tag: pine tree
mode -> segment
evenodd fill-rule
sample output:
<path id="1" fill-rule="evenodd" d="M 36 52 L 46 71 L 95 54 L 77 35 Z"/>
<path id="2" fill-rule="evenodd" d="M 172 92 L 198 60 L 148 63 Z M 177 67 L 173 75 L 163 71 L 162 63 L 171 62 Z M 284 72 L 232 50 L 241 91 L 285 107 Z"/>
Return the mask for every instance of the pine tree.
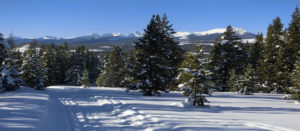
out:
<path id="1" fill-rule="evenodd" d="M 20 77 L 20 73 L 15 69 L 13 65 L 12 61 L 13 60 L 9 57 L 5 59 L 3 63 L 0 76 L 0 80 L 2 84 L 2 87 L 6 90 L 15 90 L 19 88 L 21 83 L 22 83 L 22 79 Z"/>
<path id="2" fill-rule="evenodd" d="M 64 45 L 58 46 L 56 49 L 55 54 L 56 52 L 55 59 L 55 63 L 56 77 L 56 81 L 60 84 L 65 84 L 65 80 L 67 76 L 66 77 L 67 72 L 70 68 L 72 65 L 70 63 L 71 56 L 71 52 L 70 51 L 67 43 L 64 43 Z"/>
<path id="3" fill-rule="evenodd" d="M 178 76 L 176 77 L 176 81 L 178 85 L 179 90 L 183 91 L 183 95 L 188 96 L 192 93 L 192 89 L 189 87 L 189 83 L 192 78 L 194 77 L 192 73 L 192 70 L 196 68 L 195 61 L 195 57 L 192 52 L 185 52 L 184 57 L 184 59 L 178 69 Z"/>
<path id="4" fill-rule="evenodd" d="M 213 73 L 213 81 L 215 81 L 215 85 L 221 89 L 222 90 L 230 90 L 228 89 L 228 85 L 230 74 L 230 70 L 235 69 L 237 74 L 239 74 L 242 72 L 248 61 L 248 54 L 247 50 L 243 48 L 239 37 L 235 35 L 235 33 L 232 28 L 231 26 L 228 26 L 226 30 L 222 36 L 216 39 L 216 41 L 211 53 L 210 60 L 211 69 Z"/>
<path id="5" fill-rule="evenodd" d="M 195 68 L 191 71 L 193 77 L 190 81 L 190 87 L 192 88 L 192 92 L 189 97 L 192 98 L 193 102 L 193 105 L 204 106 L 204 102 L 208 102 L 203 94 L 209 94 L 209 89 L 211 86 L 211 81 L 210 83 L 211 76 L 210 78 L 211 73 L 207 68 L 208 60 L 206 59 L 205 58 L 203 49 L 201 48 L 199 44 L 197 44 L 195 54 L 193 58 L 194 59 L 193 62 L 195 64 Z"/>
<path id="6" fill-rule="evenodd" d="M 293 93 L 292 91 L 293 95 L 293 98 L 298 99 L 300 102 L 300 59 L 298 58 L 299 59 L 295 62 L 295 66 L 291 75 L 290 75 L 292 86 L 293 84 L 294 89 Z"/>
<path id="7" fill-rule="evenodd" d="M 50 45 L 50 46 L 45 47 L 41 49 L 42 57 L 41 55 L 41 59 L 42 71 L 43 69 L 42 74 L 44 85 L 47 86 L 58 84 L 58 82 L 56 78 L 58 72 L 57 71 L 55 67 L 56 67 L 56 62 L 55 58 L 56 58 L 55 54 L 55 50 L 54 45 Z"/>
<path id="8" fill-rule="evenodd" d="M 95 52 L 89 51 L 87 53 L 87 60 L 86 67 L 88 70 L 89 80 L 91 81 L 88 81 L 92 84 L 95 84 L 96 82 L 96 80 L 98 76 L 100 73 L 99 68 L 100 64 L 99 59 L 96 54 Z"/>
<path id="9" fill-rule="evenodd" d="M 298 52 L 300 49 L 300 12 L 298 7 L 296 7 L 296 8 L 292 15 L 292 20 L 287 30 L 287 44 L 283 50 L 283 54 L 284 53 L 282 57 L 284 60 L 284 64 L 286 65 L 286 69 L 288 73 L 291 73 L 293 71 L 295 63 L 297 59 Z"/>
<path id="10" fill-rule="evenodd" d="M 12 58 L 7 53 L 4 43 L 3 38 L 1 32 L 0 34 L 0 57 L 2 61 L 2 63 L 0 63 L 0 92 L 11 90 L 13 90 L 18 89 L 22 80 L 18 77 L 20 76 L 18 71 L 14 68 L 12 61 Z"/>
<path id="11" fill-rule="evenodd" d="M 189 102 L 190 102 L 194 105 L 200 106 L 204 106 L 204 102 L 208 102 L 203 94 L 209 94 L 209 88 L 211 87 L 210 78 L 210 72 L 207 68 L 207 64 L 208 64 L 207 58 L 205 58 L 203 50 L 200 46 L 201 45 L 197 44 L 195 49 L 195 53 L 190 52 L 186 52 L 184 56 L 185 56 L 185 59 L 184 59 L 179 67 L 179 74 L 176 79 L 177 79 L 177 83 L 179 83 L 179 88 L 181 88 L 180 90 L 184 91 L 184 95 L 189 97 L 188 98 Z"/>
<path id="12" fill-rule="evenodd" d="M 175 77 L 177 74 L 177 67 L 183 59 L 183 51 L 178 44 L 178 42 L 175 42 L 173 35 L 175 32 L 171 25 L 167 19 L 166 14 L 162 18 L 158 15 L 153 15 L 148 25 L 142 38 L 136 43 L 135 48 L 135 57 L 136 59 L 134 72 L 136 73 L 135 77 L 134 77 L 137 82 L 136 87 L 144 91 L 144 95 L 150 96 L 159 91 L 165 91 L 170 83 L 175 81 Z"/>
<path id="13" fill-rule="evenodd" d="M 246 69 L 243 75 L 239 78 L 238 83 L 239 90 L 239 94 L 248 95 L 250 95 L 256 92 L 257 92 L 258 86 L 259 86 L 258 77 L 256 72 L 253 68 L 251 64 L 249 64 Z"/>
<path id="14" fill-rule="evenodd" d="M 236 72 L 235 69 L 232 69 L 231 73 L 230 74 L 229 83 L 228 84 L 230 91 L 234 92 L 238 91 L 239 87 L 238 86 L 238 80 L 237 82 L 238 78 L 238 77 L 235 72 Z"/>
<path id="15" fill-rule="evenodd" d="M 129 89 L 134 89 L 135 87 L 134 85 L 137 83 L 134 80 L 134 66 L 135 60 L 134 51 L 130 51 L 126 56 L 125 65 L 125 71 L 124 82 L 124 86 L 125 86 Z"/>
<path id="16" fill-rule="evenodd" d="M 81 84 L 81 78 L 83 74 L 84 69 L 86 65 L 86 51 L 84 46 L 80 46 L 76 48 L 75 52 L 72 53 L 70 61 L 71 66 L 69 70 L 66 73 L 66 79 L 65 81 L 72 85 L 80 86 Z"/>
<path id="17" fill-rule="evenodd" d="M 281 69 L 280 64 L 281 60 L 279 56 L 279 51 L 280 47 L 284 45 L 283 36 L 283 32 L 282 30 L 283 26 L 281 22 L 279 17 L 277 17 L 277 18 L 273 20 L 273 23 L 269 25 L 266 39 L 266 43 L 264 47 L 264 51 L 262 55 L 263 57 L 263 61 L 261 61 L 260 72 L 262 80 L 266 82 L 268 88 L 266 89 L 270 92 L 271 91 L 282 92 L 282 86 L 278 85 L 278 81 L 280 81 L 280 76 L 282 76 L 280 72 L 282 72 L 282 67 Z"/>
<path id="18" fill-rule="evenodd" d="M 102 80 L 99 80 L 99 81 L 100 86 L 118 87 L 121 86 L 124 81 L 125 74 L 124 65 L 125 65 L 123 56 L 121 48 L 119 46 L 115 46 L 114 49 L 110 55 L 108 61 L 108 63 L 104 71 L 100 75 Z M 101 81 L 103 81 L 103 83 L 100 82 Z"/>
<path id="19" fill-rule="evenodd" d="M 34 41 L 30 43 L 28 50 L 27 49 L 25 53 L 24 51 L 24 59 L 22 67 L 22 77 L 25 83 L 30 87 L 34 88 L 38 90 L 42 90 L 44 87 L 42 79 L 42 72 L 41 65 L 39 59 L 39 54 L 37 48 L 37 41 Z"/>
<path id="20" fill-rule="evenodd" d="M 2 64 L 4 60 L 7 56 L 6 50 L 5 47 L 6 49 L 4 42 L 3 34 L 0 33 L 0 64 Z"/>
<path id="21" fill-rule="evenodd" d="M 282 41 L 286 42 L 280 46 L 277 63 L 277 67 L 278 73 L 277 71 L 275 80 L 276 79 L 279 86 L 278 87 L 280 92 L 287 92 L 286 89 L 280 89 L 284 87 L 289 87 L 292 85 L 290 80 L 289 78 L 289 74 L 293 71 L 295 63 L 297 58 L 297 54 L 300 49 L 300 12 L 298 6 L 293 13 L 292 15 L 292 19 L 291 23 L 286 31 L 283 32 L 283 36 L 287 37 Z"/>
<path id="22" fill-rule="evenodd" d="M 263 35 L 262 33 L 258 33 L 256 37 L 256 39 L 255 43 L 250 45 L 250 54 L 249 63 L 254 66 L 252 67 L 256 70 L 259 65 L 259 61 L 262 61 L 262 55 L 264 43 Z"/>
<path id="23" fill-rule="evenodd" d="M 108 66 L 109 56 L 106 54 L 102 56 L 100 62 L 101 60 L 100 66 L 101 64 L 99 71 L 100 69 L 100 73 L 96 81 L 97 86 L 100 87 L 106 85 L 108 85 L 108 81 L 105 76 L 106 74 L 106 70 Z"/>
<path id="24" fill-rule="evenodd" d="M 86 68 L 83 73 L 83 75 L 81 79 L 82 79 L 82 87 L 87 88 L 89 85 L 90 84 L 89 79 L 88 71 Z"/>

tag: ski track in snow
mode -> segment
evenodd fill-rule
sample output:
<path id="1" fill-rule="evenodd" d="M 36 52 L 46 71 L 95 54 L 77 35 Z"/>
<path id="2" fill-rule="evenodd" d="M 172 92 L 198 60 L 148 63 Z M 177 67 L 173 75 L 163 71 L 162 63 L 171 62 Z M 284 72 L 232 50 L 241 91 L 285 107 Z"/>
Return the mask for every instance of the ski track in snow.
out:
<path id="1" fill-rule="evenodd" d="M 207 107 L 202 108 L 196 107 L 183 103 L 185 97 L 178 93 L 174 93 L 164 94 L 160 97 L 156 96 L 152 97 L 142 95 L 134 91 L 125 94 L 124 89 L 116 88 L 90 88 L 84 89 L 72 86 L 52 86 L 43 91 L 38 91 L 28 88 L 23 88 L 17 91 L 0 94 L 0 131 L 31 130 L 42 131 L 65 131 L 116 130 L 147 130 L 145 131 L 159 130 L 226 130 L 230 131 L 235 130 L 259 130 L 266 131 L 270 130 L 279 131 L 295 131 L 300 129 L 299 120 L 300 122 L 300 106 L 292 101 L 286 101 L 281 99 L 283 95 L 267 94 L 258 94 L 251 96 L 236 95 L 235 93 L 217 93 L 207 99 L 211 102 Z"/>

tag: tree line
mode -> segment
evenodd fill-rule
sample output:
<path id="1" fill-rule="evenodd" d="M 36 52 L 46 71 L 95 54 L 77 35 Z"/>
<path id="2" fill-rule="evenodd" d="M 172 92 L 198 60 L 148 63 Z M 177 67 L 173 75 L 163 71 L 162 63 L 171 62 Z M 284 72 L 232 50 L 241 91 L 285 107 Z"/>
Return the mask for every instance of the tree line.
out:
<path id="1" fill-rule="evenodd" d="M 0 36 L 0 68 L 1 72 L 0 77 L 0 91 L 17 89 L 20 85 L 24 85 L 41 90 L 48 86 L 62 84 L 73 85 L 87 87 L 91 85 L 115 87 L 126 87 L 129 89 L 139 89 L 149 96 L 157 94 L 161 91 L 175 90 L 179 89 L 184 91 L 195 105 L 204 105 L 205 99 L 202 94 L 209 94 L 210 89 L 216 89 L 222 91 L 237 91 L 242 94 L 251 94 L 257 92 L 292 93 L 295 98 L 299 99 L 300 91 L 300 14 L 298 6 L 293 13 L 291 22 L 285 30 L 279 17 L 275 18 L 269 26 L 265 38 L 261 32 L 257 34 L 255 43 L 242 43 L 241 39 L 235 33 L 229 24 L 225 32 L 216 39 L 213 47 L 209 55 L 204 54 L 200 44 L 197 43 L 195 52 L 188 52 L 180 48 L 178 41 L 175 41 L 173 35 L 175 31 L 165 15 L 154 15 L 145 29 L 143 37 L 138 40 L 135 44 L 135 49 L 125 54 L 119 46 L 115 46 L 113 52 L 106 54 L 102 54 L 88 50 L 83 46 L 79 46 L 74 50 L 70 50 L 67 44 L 61 45 L 45 45 L 39 48 L 37 47 L 38 42 L 34 41 L 29 44 L 29 48 L 23 53 L 14 46 L 13 37 L 9 37 L 7 40 L 8 45 L 5 44 L 2 34 Z"/>

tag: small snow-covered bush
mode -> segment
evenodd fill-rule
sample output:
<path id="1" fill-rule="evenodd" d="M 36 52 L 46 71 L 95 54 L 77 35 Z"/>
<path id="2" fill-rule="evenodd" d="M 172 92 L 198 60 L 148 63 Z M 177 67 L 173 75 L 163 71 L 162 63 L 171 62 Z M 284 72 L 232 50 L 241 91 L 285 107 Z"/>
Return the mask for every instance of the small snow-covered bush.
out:
<path id="1" fill-rule="evenodd" d="M 208 102 L 209 104 L 209 102 L 205 97 L 203 94 L 197 94 L 195 95 L 190 95 L 188 98 L 188 103 L 189 101 L 192 105 L 199 106 L 204 106 L 205 104 L 204 103 Z"/>
<path id="2" fill-rule="evenodd" d="M 284 100 L 288 100 L 292 99 L 292 96 L 290 95 L 284 95 L 282 99 Z"/>

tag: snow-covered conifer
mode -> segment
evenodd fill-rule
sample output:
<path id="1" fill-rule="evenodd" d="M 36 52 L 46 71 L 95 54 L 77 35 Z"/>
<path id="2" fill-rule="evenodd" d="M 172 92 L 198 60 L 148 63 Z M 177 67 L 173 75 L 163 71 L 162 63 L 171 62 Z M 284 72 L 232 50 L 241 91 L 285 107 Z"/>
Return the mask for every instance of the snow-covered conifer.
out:
<path id="1" fill-rule="evenodd" d="M 177 76 L 177 67 L 183 59 L 183 51 L 178 44 L 174 39 L 173 35 L 175 32 L 171 25 L 167 19 L 166 14 L 162 18 L 158 15 L 153 15 L 147 27 L 143 36 L 139 41 L 135 43 L 135 56 L 136 60 L 134 70 L 135 74 L 134 78 L 136 82 L 136 87 L 144 91 L 144 95 L 150 96 L 153 95 L 159 91 L 165 91 L 170 83 L 175 81 L 175 77 Z"/>
<path id="2" fill-rule="evenodd" d="M 39 53 L 37 47 L 37 41 L 34 41 L 30 43 L 28 50 L 27 49 L 25 53 L 24 51 L 24 59 L 22 67 L 22 78 L 26 84 L 28 86 L 34 88 L 38 90 L 42 90 L 44 87 L 44 86 L 42 78 L 42 70 L 41 66 Z"/>

